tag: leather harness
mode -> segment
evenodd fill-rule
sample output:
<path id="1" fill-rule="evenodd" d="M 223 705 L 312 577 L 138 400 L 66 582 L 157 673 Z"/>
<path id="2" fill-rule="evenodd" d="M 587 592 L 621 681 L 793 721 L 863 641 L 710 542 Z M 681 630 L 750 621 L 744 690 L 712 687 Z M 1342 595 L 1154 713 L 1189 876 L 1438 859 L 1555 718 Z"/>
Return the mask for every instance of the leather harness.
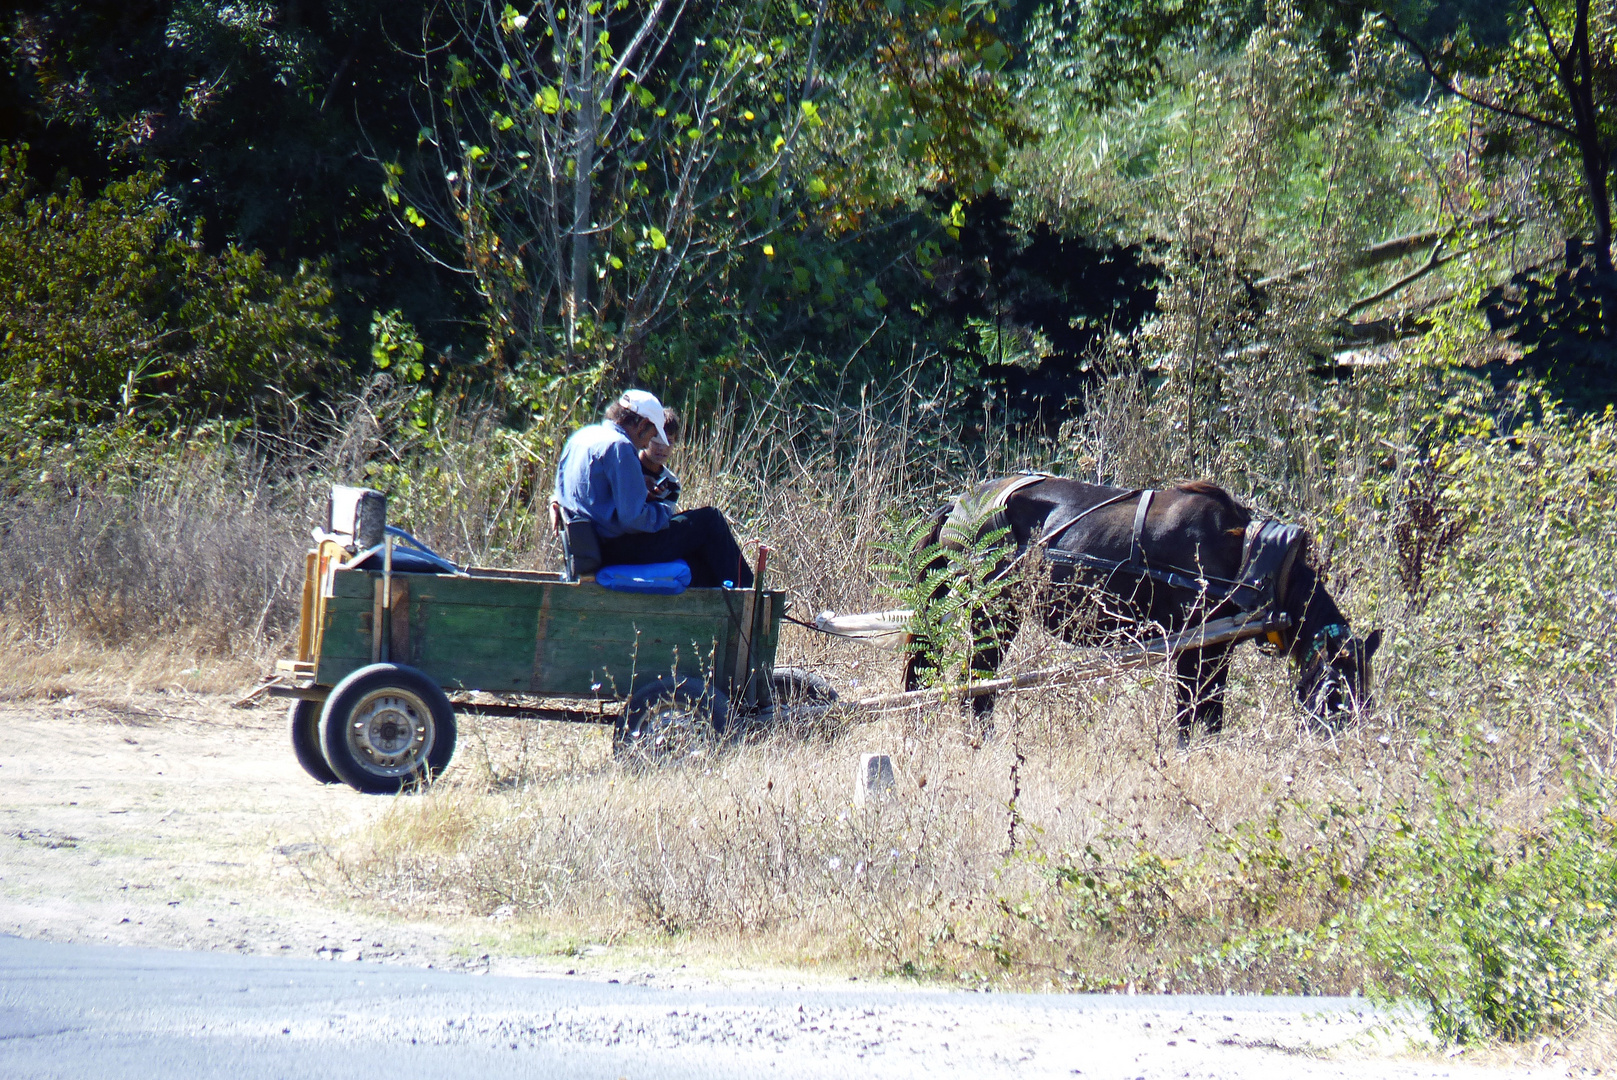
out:
<path id="1" fill-rule="evenodd" d="M 1139 488 L 1093 505 L 1038 539 L 1045 558 L 1053 562 L 1073 566 L 1081 563 L 1094 568 L 1148 577 L 1173 587 L 1227 600 L 1243 611 L 1253 611 L 1268 603 L 1278 611 L 1287 594 L 1291 572 L 1302 549 L 1303 528 L 1268 519 L 1250 521 L 1243 539 L 1242 562 L 1235 578 L 1228 579 L 1151 564 L 1144 547 L 1144 530 L 1156 490 Z M 1061 551 L 1050 546 L 1076 522 L 1098 510 L 1131 499 L 1136 500 L 1130 542 L 1130 557 L 1125 563 L 1083 553 Z M 1275 647 L 1286 646 L 1278 628 L 1270 628 L 1265 637 Z"/>
<path id="2" fill-rule="evenodd" d="M 1165 565 L 1153 567 L 1144 548 L 1144 529 L 1157 490 L 1135 488 L 1110 497 L 1080 511 L 1054 527 L 1043 530 L 1034 543 L 1044 558 L 1056 564 L 1132 574 L 1232 603 L 1242 611 L 1254 611 L 1268 603 L 1277 612 L 1287 594 L 1290 575 L 1303 546 L 1304 529 L 1271 519 L 1250 520 L 1244 537 L 1240 567 L 1235 578 L 1227 579 Z M 968 544 L 973 538 L 966 533 L 1006 527 L 1005 506 L 1013 494 L 1052 476 L 1032 472 L 1007 478 L 959 500 L 940 533 L 940 539 Z M 1062 551 L 1053 547 L 1057 540 L 1076 524 L 1099 510 L 1132 500 L 1136 502 L 1131 532 L 1129 560 L 1121 562 L 1079 552 Z M 1270 629 L 1265 636 L 1273 646 L 1286 646 L 1278 629 Z M 1007 574 L 1026 552 L 1025 547 L 1000 573 Z"/>

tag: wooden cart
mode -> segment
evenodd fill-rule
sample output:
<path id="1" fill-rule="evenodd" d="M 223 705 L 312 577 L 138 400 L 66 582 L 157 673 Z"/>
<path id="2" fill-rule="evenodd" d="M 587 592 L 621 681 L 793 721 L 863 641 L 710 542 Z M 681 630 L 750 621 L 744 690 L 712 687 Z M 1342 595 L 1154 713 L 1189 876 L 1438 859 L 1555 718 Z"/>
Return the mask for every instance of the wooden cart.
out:
<path id="1" fill-rule="evenodd" d="M 399 572 L 387 559 L 350 567 L 348 549 L 329 539 L 307 554 L 297 657 L 276 665 L 281 678 L 268 692 L 293 699 L 289 719 L 294 750 L 306 771 L 325 782 L 343 781 L 364 792 L 396 792 L 445 768 L 455 748 L 457 711 L 613 725 L 614 753 L 639 760 L 660 760 L 762 723 L 784 692 L 803 693 L 801 673 L 773 671 L 785 594 L 758 586 L 750 589 L 691 588 L 676 596 L 619 592 L 554 573 L 475 568 L 455 573 Z"/>

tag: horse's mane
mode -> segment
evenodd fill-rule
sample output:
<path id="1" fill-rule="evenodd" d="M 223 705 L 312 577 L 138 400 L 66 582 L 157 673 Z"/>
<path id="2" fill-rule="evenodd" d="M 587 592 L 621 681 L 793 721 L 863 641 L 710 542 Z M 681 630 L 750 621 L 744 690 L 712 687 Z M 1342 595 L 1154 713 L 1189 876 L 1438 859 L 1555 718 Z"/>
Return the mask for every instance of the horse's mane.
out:
<path id="1" fill-rule="evenodd" d="M 1213 500 L 1221 504 L 1238 521 L 1242 530 L 1252 519 L 1251 511 L 1220 486 L 1208 480 L 1193 480 L 1176 486 L 1178 490 L 1188 494 L 1199 495 Z"/>

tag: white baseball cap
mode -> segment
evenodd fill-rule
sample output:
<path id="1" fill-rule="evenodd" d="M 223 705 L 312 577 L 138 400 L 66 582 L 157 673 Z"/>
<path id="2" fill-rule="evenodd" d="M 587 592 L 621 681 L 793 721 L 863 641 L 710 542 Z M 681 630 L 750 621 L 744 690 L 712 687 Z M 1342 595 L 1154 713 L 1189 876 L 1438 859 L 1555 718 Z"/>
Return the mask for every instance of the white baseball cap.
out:
<path id="1" fill-rule="evenodd" d="M 666 415 L 664 408 L 659 399 L 647 391 L 635 389 L 626 391 L 618 400 L 617 404 L 652 422 L 655 428 L 655 440 L 666 445 L 669 441 L 664 430 Z"/>

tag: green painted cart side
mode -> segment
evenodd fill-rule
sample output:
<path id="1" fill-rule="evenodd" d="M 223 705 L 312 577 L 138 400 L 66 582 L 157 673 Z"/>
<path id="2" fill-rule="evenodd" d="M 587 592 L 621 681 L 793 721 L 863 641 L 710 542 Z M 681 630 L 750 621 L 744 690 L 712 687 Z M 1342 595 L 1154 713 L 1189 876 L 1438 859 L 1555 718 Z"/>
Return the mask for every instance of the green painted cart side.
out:
<path id="1" fill-rule="evenodd" d="M 735 705 L 752 705 L 753 674 L 774 667 L 785 593 L 770 590 L 694 588 L 673 596 L 615 592 L 589 581 L 573 582 L 553 573 L 473 568 L 465 576 L 347 568 L 342 548 L 326 542 L 307 557 L 297 659 L 277 666 L 297 684 L 288 694 L 316 701 L 351 673 L 379 661 L 415 667 L 448 692 L 477 692 L 605 702 L 625 700 L 645 683 L 660 676 L 695 677 L 720 690 Z"/>
<path id="2" fill-rule="evenodd" d="M 396 793 L 429 781 L 449 765 L 455 749 L 458 712 L 612 725 L 613 757 L 637 766 L 695 755 L 773 721 L 787 702 L 802 697 L 793 672 L 773 670 L 786 595 L 762 588 L 762 564 L 755 589 L 700 588 L 669 596 L 615 591 L 554 573 L 478 568 L 446 574 L 395 569 L 393 539 L 366 549 L 362 566 L 333 531 L 306 555 L 296 659 L 280 661 L 268 693 L 289 699 L 289 731 L 294 755 L 307 774 L 324 783 L 344 782 L 363 792 Z M 356 504 L 380 502 L 380 494 L 334 488 L 333 499 L 358 495 Z M 385 526 L 354 509 L 355 531 Z M 414 561 L 456 568 L 418 553 Z"/>

